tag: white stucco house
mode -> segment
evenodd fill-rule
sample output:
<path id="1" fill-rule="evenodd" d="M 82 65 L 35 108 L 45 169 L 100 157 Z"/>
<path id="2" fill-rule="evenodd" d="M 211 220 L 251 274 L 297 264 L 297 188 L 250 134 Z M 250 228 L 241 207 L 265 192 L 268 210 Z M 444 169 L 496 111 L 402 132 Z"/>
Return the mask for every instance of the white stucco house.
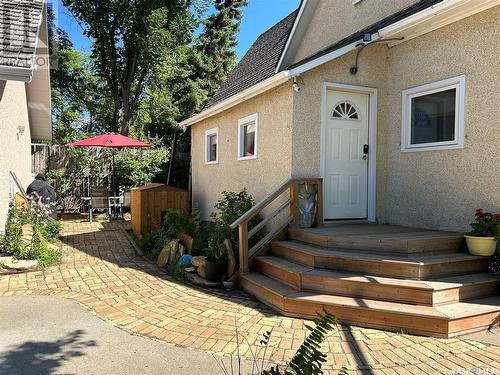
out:
<path id="1" fill-rule="evenodd" d="M 19 189 L 13 175 L 17 177 L 24 190 L 32 180 L 31 167 L 31 144 L 33 140 L 45 141 L 52 139 L 48 43 L 46 3 L 42 0 L 0 0 L 0 148 L 0 231 L 3 232 L 10 200 Z"/>

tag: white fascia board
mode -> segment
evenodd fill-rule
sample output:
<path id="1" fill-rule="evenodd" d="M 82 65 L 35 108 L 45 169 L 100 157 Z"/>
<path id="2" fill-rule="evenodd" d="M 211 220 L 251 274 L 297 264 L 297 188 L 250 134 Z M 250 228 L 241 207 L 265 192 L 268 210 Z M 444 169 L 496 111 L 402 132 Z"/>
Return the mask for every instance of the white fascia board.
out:
<path id="1" fill-rule="evenodd" d="M 303 19 L 308 24 L 309 19 L 312 14 L 314 9 L 310 8 L 308 12 L 308 17 L 304 17 L 304 13 L 308 6 L 312 6 L 314 8 L 317 3 L 317 0 L 303 0 L 295 20 L 293 26 L 281 55 L 275 71 L 277 73 L 282 70 L 285 59 L 287 58 L 289 54 L 295 52 L 298 43 L 293 43 L 295 44 L 292 49 L 292 42 L 296 41 L 295 35 L 300 41 L 302 38 L 306 27 L 299 27 Z M 299 28 L 302 28 L 301 32 L 297 32 Z"/>
<path id="2" fill-rule="evenodd" d="M 335 59 L 352 51 L 359 47 L 357 46 L 363 45 L 362 39 L 359 40 L 345 46 L 330 52 L 315 59 L 298 66 L 294 68 L 290 69 L 290 77 L 295 77 L 303 73 Z M 378 39 L 375 33 L 372 38 L 372 42 Z"/>
<path id="3" fill-rule="evenodd" d="M 445 1 L 432 6 L 404 19 L 379 30 L 379 34 L 382 39 L 393 38 L 405 38 L 400 41 L 391 41 L 388 46 L 394 46 L 452 23 L 495 6 L 500 5 L 500 0 L 443 0 Z"/>
<path id="4" fill-rule="evenodd" d="M 23 82 L 31 82 L 32 78 L 33 70 L 32 68 L 27 68 L 8 66 L 0 66 L 0 80 L 20 81 Z"/>
<path id="5" fill-rule="evenodd" d="M 289 71 L 283 71 L 243 91 L 204 111 L 192 117 L 181 122 L 179 125 L 185 127 L 189 126 L 213 116 L 239 104 L 247 100 L 282 84 L 289 80 Z"/>

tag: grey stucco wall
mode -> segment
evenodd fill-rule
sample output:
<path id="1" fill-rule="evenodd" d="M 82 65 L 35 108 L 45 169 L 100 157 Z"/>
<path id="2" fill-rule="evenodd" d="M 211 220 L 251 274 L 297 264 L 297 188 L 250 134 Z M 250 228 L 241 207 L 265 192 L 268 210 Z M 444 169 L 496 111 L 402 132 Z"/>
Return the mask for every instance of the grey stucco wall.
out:
<path id="1" fill-rule="evenodd" d="M 391 48 L 381 45 L 368 46 L 361 55 L 358 75 L 349 75 L 349 68 L 354 62 L 353 52 L 303 75 L 304 85 L 300 93 L 295 94 L 293 111 L 292 172 L 294 176 L 318 176 L 320 171 L 321 86 L 326 81 L 378 88 L 377 183 L 377 219 L 382 222 L 420 227 L 462 231 L 467 228 L 476 207 L 482 207 L 496 212 L 500 211 L 500 79 L 498 59 L 500 55 L 500 44 L 494 41 L 500 40 L 500 6 L 489 10 Z M 465 145 L 464 149 L 405 153 L 400 152 L 401 118 L 401 96 L 404 89 L 455 76 L 462 74 L 466 75 L 465 102 Z"/>
<path id="2" fill-rule="evenodd" d="M 4 89 L 0 96 L 0 232 L 3 233 L 4 229 L 10 200 L 18 190 L 10 175 L 10 171 L 15 172 L 25 189 L 31 181 L 31 160 L 30 151 L 31 139 L 26 100 L 25 84 L 21 82 L 7 81 Z M 19 132 L 17 127 L 24 127 L 24 132 Z"/>

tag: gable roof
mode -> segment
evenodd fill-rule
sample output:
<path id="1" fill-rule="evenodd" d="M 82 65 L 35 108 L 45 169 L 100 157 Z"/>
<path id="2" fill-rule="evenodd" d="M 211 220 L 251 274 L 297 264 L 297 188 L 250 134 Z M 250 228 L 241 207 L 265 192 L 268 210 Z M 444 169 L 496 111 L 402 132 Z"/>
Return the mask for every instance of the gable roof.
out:
<path id="1" fill-rule="evenodd" d="M 37 44 L 38 34 L 39 28 L 41 24 L 44 4 L 43 0 L 0 0 L 0 66 L 17 68 L 32 69 L 35 64 L 34 58 Z"/>
<path id="2" fill-rule="evenodd" d="M 265 33 L 261 35 L 215 95 L 200 113 L 180 122 L 180 126 L 190 126 L 282 84 L 290 79 L 358 48 L 363 44 L 362 40 L 365 33 L 372 33 L 372 41 L 386 42 L 391 46 L 411 39 L 492 7 L 500 4 L 500 0 L 419 0 L 412 5 L 344 38 L 304 59 L 294 64 L 290 61 L 298 45 L 297 41 L 310 22 L 314 9 L 320 0 L 302 0 L 300 7 Z M 274 72 L 269 69 L 274 65 Z"/>
<path id="3" fill-rule="evenodd" d="M 420 0 L 414 4 L 368 26 L 336 42 L 322 50 L 295 63 L 285 68 L 291 69 L 316 59 L 329 53 L 359 40 L 362 39 L 364 34 L 373 34 L 377 32 L 381 29 L 387 26 L 395 23 L 443 1 L 445 0 Z"/>
<path id="4" fill-rule="evenodd" d="M 298 12 L 297 9 L 264 33 L 258 38 L 228 77 L 217 93 L 213 96 L 203 110 L 210 108 L 228 98 L 245 90 L 273 76 Z"/>

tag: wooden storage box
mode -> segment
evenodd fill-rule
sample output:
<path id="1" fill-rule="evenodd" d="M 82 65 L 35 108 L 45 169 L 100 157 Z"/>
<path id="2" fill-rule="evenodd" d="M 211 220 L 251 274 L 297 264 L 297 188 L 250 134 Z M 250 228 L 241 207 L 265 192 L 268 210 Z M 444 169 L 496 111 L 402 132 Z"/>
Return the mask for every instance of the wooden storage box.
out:
<path id="1" fill-rule="evenodd" d="M 181 210 L 187 212 L 189 211 L 189 195 L 188 191 L 163 184 L 154 183 L 138 187 L 131 189 L 131 223 L 134 234 L 140 237 L 155 228 L 159 227 L 162 223 L 162 218 L 167 210 Z"/>

